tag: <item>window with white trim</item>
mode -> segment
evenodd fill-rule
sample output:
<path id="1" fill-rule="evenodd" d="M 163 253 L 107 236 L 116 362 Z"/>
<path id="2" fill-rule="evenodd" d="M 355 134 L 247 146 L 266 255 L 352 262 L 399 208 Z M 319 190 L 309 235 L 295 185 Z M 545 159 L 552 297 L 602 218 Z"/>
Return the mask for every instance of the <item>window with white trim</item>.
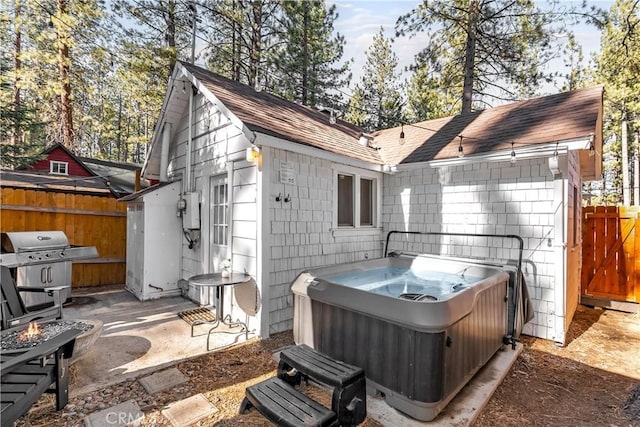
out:
<path id="1" fill-rule="evenodd" d="M 51 174 L 64 175 L 68 175 L 68 162 L 54 161 L 50 161 L 50 172 Z"/>
<path id="2" fill-rule="evenodd" d="M 337 212 L 335 225 L 340 228 L 346 228 L 375 227 L 377 216 L 376 210 L 377 204 L 377 179 L 369 176 L 362 176 L 357 173 L 349 173 L 340 171 L 337 173 L 336 198 L 337 203 L 336 210 Z"/>

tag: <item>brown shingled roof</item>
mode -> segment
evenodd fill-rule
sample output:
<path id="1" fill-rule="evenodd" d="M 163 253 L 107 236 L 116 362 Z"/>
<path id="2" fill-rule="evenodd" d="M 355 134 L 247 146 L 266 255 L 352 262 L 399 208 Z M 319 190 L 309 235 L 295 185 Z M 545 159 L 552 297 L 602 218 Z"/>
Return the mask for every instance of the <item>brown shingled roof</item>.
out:
<path id="1" fill-rule="evenodd" d="M 421 122 L 404 126 L 405 144 L 401 146 L 398 142 L 401 129 L 397 127 L 376 132 L 374 142 L 381 147 L 381 157 L 389 164 L 411 163 L 452 158 L 457 157 L 459 142 L 458 135 L 463 135 L 463 146 L 465 155 L 471 155 L 511 149 L 511 142 L 516 142 L 516 148 L 520 147 L 588 137 L 590 133 L 595 133 L 597 141 L 601 141 L 601 127 L 603 89 L 602 85 L 510 104 L 468 114 Z"/>
<path id="2" fill-rule="evenodd" d="M 328 151 L 377 164 L 383 163 L 377 150 L 357 143 L 362 131 L 359 127 L 340 120 L 335 124 L 330 124 L 328 116 L 314 109 L 291 102 L 265 92 L 258 92 L 246 85 L 230 80 L 195 65 L 180 63 L 192 74 L 235 115 L 251 130 L 284 139 L 293 142 L 318 148 Z"/>

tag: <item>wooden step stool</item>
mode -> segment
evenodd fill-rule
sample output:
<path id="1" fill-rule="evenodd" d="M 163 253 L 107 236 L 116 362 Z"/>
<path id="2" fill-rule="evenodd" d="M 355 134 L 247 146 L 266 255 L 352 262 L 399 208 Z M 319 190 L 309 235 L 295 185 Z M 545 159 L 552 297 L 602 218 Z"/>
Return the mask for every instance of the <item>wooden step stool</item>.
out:
<path id="1" fill-rule="evenodd" d="M 366 417 L 366 387 L 364 369 L 346 364 L 314 350 L 306 345 L 286 347 L 281 351 L 277 378 L 271 378 L 246 389 L 246 396 L 240 407 L 240 414 L 253 407 L 267 418 L 278 425 L 289 426 L 309 425 L 320 426 L 354 426 L 364 421 Z M 310 379 L 333 388 L 331 411 L 293 388 L 304 380 Z M 288 406 L 283 402 L 289 402 Z"/>

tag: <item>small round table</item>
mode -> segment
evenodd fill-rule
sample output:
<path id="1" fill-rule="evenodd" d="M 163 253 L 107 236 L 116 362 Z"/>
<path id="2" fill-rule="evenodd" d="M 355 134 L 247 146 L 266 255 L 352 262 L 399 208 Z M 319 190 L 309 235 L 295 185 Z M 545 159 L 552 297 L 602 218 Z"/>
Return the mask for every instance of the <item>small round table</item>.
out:
<path id="1" fill-rule="evenodd" d="M 223 277 L 221 273 L 212 273 L 193 276 L 188 279 L 190 285 L 197 287 L 201 287 L 210 288 L 215 287 L 216 291 L 216 303 L 215 318 L 213 321 L 207 320 L 194 320 L 191 325 L 191 336 L 194 337 L 194 326 L 202 324 L 208 324 L 213 325 L 209 331 L 207 337 L 207 350 L 209 350 L 209 338 L 220 323 L 227 325 L 230 327 L 238 326 L 242 326 L 246 339 L 248 339 L 248 329 L 247 324 L 238 320 L 232 321 L 230 315 L 224 316 L 224 287 L 244 283 L 248 281 L 252 278 L 249 274 L 232 272 L 229 277 Z M 216 331 L 220 333 L 225 331 Z"/>

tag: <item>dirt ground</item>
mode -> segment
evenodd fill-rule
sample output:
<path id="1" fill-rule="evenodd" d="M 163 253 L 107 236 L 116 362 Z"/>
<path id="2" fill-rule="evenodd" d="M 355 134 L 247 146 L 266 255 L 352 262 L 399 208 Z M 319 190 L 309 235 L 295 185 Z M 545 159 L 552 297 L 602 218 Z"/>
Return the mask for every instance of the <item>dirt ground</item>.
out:
<path id="1" fill-rule="evenodd" d="M 640 426 L 640 316 L 618 312 L 580 307 L 571 326 L 567 346 L 559 347 L 552 342 L 523 336 L 524 350 L 474 425 L 480 427 L 513 426 Z M 271 353 L 293 341 L 290 333 L 282 333 L 263 341 L 255 341 L 178 363 L 174 365 L 190 380 L 166 392 L 149 395 L 135 379 L 71 399 L 66 408 L 58 412 L 54 411 L 52 396 L 44 396 L 32 410 L 18 421 L 17 426 L 82 426 L 85 415 L 131 399 L 135 400 L 145 414 L 142 426 L 171 426 L 161 412 L 167 404 L 201 393 L 218 408 L 218 412 L 194 425 L 205 426 L 270 426 L 256 411 L 240 416 L 237 412 L 246 387 L 274 375 L 276 366 Z M 329 406 L 330 397 L 313 386 L 306 390 L 313 397 Z M 377 422 L 367 419 L 363 425 L 370 427 L 380 426 Z"/>

